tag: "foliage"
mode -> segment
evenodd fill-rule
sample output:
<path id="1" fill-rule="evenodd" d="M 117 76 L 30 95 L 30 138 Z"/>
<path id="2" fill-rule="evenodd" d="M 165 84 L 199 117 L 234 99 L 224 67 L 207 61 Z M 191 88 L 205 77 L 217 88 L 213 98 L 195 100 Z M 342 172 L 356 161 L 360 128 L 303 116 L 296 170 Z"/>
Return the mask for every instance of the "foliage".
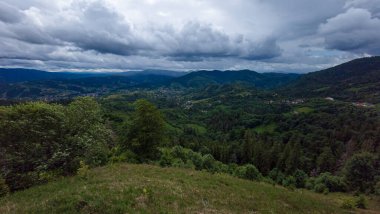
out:
<path id="1" fill-rule="evenodd" d="M 349 198 L 344 198 L 346 199 L 343 199 L 341 206 L 341 208 L 346 209 L 354 209 L 355 207 L 355 201 L 353 199 Z"/>
<path id="2" fill-rule="evenodd" d="M 366 209 L 367 207 L 367 203 L 365 197 L 362 195 L 358 195 L 360 196 L 356 197 L 355 203 L 355 207 L 363 209 Z"/>
<path id="3" fill-rule="evenodd" d="M 236 169 L 236 176 L 240 178 L 251 180 L 256 180 L 258 181 L 262 179 L 262 175 L 261 174 L 255 166 L 251 164 L 246 164 L 248 165 L 240 166 Z"/>
<path id="4" fill-rule="evenodd" d="M 170 166 L 188 168 L 192 168 L 198 170 L 205 170 L 212 173 L 228 173 L 237 177 L 250 180 L 261 180 L 262 176 L 258 169 L 252 164 L 247 164 L 242 166 L 232 165 L 227 165 L 215 160 L 213 156 L 209 154 L 203 155 L 197 152 L 192 151 L 191 149 L 187 149 L 180 146 L 176 146 L 172 148 L 160 148 L 161 153 L 160 158 L 158 162 L 161 166 L 166 167 Z"/>
<path id="5" fill-rule="evenodd" d="M 378 181 L 375 186 L 375 188 L 374 192 L 376 195 L 380 195 L 380 181 Z"/>
<path id="6" fill-rule="evenodd" d="M 314 183 L 314 190 L 315 188 L 317 192 L 321 192 L 322 187 L 326 187 L 329 192 L 343 192 L 346 190 L 347 186 L 342 177 L 332 175 L 332 174 L 327 172 L 321 174 L 317 177 L 315 178 Z"/>
<path id="7" fill-rule="evenodd" d="M 296 187 L 297 183 L 296 179 L 292 176 L 288 176 L 282 180 L 282 185 L 284 186 L 292 189 Z"/>
<path id="8" fill-rule="evenodd" d="M 164 136 L 164 120 L 161 114 L 154 105 L 146 100 L 141 99 L 135 102 L 136 110 L 132 117 L 132 123 L 128 131 L 127 142 L 125 142 L 126 147 L 131 149 L 142 160 L 156 159 L 158 152 L 157 148 L 162 144 Z"/>
<path id="9" fill-rule="evenodd" d="M 89 167 L 88 165 L 83 162 L 85 161 L 80 161 L 80 165 L 78 169 L 77 170 L 77 175 L 82 178 L 87 178 L 89 173 Z"/>
<path id="10" fill-rule="evenodd" d="M 351 157 L 347 162 L 345 166 L 344 172 L 345 178 L 351 190 L 355 190 L 371 192 L 373 187 L 374 187 L 376 182 L 375 177 L 378 172 L 378 170 L 375 156 L 369 153 L 359 153 L 361 154 L 356 154 Z"/>
<path id="11" fill-rule="evenodd" d="M 298 188 L 304 188 L 305 186 L 306 181 L 308 177 L 306 173 L 304 171 L 300 170 L 296 170 L 293 176 L 294 176 L 295 182 L 295 187 Z"/>
<path id="12" fill-rule="evenodd" d="M 46 174 L 66 175 L 75 173 L 79 165 L 79 158 L 83 159 L 86 164 L 93 166 L 104 165 L 107 161 L 109 144 L 110 140 L 110 132 L 104 124 L 102 118 L 100 107 L 95 100 L 88 98 L 78 98 L 66 106 L 36 102 L 29 103 L 0 108 L 0 145 L 2 149 L 0 156 L 0 166 L 7 184 L 11 190 L 23 189 L 42 182 L 46 181 Z"/>
<path id="13" fill-rule="evenodd" d="M 0 197 L 2 197 L 8 194 L 9 192 L 9 188 L 5 181 L 6 180 L 1 177 L 0 178 Z"/>

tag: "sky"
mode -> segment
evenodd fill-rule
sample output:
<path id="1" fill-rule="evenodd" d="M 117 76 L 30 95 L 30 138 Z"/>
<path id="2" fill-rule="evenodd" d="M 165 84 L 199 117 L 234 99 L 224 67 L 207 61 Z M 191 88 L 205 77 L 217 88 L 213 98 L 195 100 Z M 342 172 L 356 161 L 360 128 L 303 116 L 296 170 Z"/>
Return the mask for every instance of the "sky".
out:
<path id="1" fill-rule="evenodd" d="M 33 68 L 52 71 L 119 71 L 151 69 L 162 69 L 183 71 L 206 69 L 232 70 L 249 69 L 261 72 L 295 72 L 302 73 L 319 70 L 361 57 L 380 55 L 380 0 L 200 0 L 14 0 L 0 0 L 0 67 L 16 67 Z"/>

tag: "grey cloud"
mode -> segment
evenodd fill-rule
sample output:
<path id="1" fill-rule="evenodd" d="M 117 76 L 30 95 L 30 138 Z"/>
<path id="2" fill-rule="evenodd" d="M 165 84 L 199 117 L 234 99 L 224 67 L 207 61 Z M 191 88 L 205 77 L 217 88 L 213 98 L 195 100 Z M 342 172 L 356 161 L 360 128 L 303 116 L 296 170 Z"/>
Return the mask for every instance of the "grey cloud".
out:
<path id="1" fill-rule="evenodd" d="M 380 18 L 380 0 L 350 0 L 346 2 L 345 8 L 359 8 L 368 10 L 372 15 L 372 17 Z"/>
<path id="2" fill-rule="evenodd" d="M 7 23 L 16 23 L 20 21 L 21 21 L 24 16 L 18 9 L 4 2 L 0 2 L 0 21 Z"/>
<path id="3" fill-rule="evenodd" d="M 216 30 L 210 25 L 204 25 L 194 22 L 190 22 L 183 26 L 183 28 L 177 33 L 175 33 L 174 41 L 168 41 L 176 46 L 170 50 L 168 54 L 175 59 L 183 61 L 200 61 L 206 58 L 211 57 L 215 58 L 220 57 L 233 57 L 245 59 L 256 60 L 275 58 L 281 54 L 281 50 L 274 39 L 268 39 L 258 42 L 253 42 L 245 38 L 243 35 L 231 36 L 221 31 Z M 168 46 L 174 46 L 169 44 Z"/>
<path id="4" fill-rule="evenodd" d="M 2 0 L 0 4 L 0 66 L 11 65 L 18 63 L 26 65 L 29 60 L 31 66 L 38 66 L 55 69 L 64 68 L 80 69 L 115 68 L 119 69 L 138 68 L 209 69 L 248 68 L 258 70 L 269 70 L 284 69 L 309 71 L 340 62 L 365 53 L 372 54 L 379 54 L 380 47 L 379 22 L 380 0 L 324 0 L 316 1 L 294 0 L 247 0 L 227 1 L 211 0 L 174 2 L 170 0 L 153 1 L 148 0 L 132 1 L 90 0 L 71 1 L 61 0 Z"/>
<path id="5" fill-rule="evenodd" d="M 119 55 L 129 55 L 136 54 L 139 49 L 143 49 L 145 45 L 141 45 L 139 41 L 136 41 L 131 34 L 130 27 L 127 23 L 124 22 L 123 18 L 100 2 L 94 2 L 82 6 L 84 9 L 77 19 L 65 21 L 59 25 L 49 27 L 47 30 L 52 36 L 62 41 L 71 43 L 73 45 L 81 48 L 84 50 L 93 50 L 102 53 L 109 53 Z"/>
<path id="6" fill-rule="evenodd" d="M 321 25 L 319 31 L 325 38 L 326 47 L 330 49 L 334 49 L 346 51 L 355 51 L 366 52 L 370 54 L 380 54 L 380 19 L 371 16 L 371 14 L 367 9 L 350 8 L 349 10 L 330 19 L 326 23 Z"/>

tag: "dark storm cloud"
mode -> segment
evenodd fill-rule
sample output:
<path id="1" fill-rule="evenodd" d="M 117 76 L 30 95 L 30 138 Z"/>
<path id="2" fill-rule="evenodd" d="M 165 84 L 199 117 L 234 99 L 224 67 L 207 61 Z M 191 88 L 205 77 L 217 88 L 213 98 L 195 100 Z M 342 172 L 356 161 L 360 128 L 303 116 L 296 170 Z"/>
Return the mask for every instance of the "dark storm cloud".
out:
<path id="1" fill-rule="evenodd" d="M 140 68 L 159 68 L 185 70 L 190 69 L 242 69 L 247 68 L 264 71 L 283 70 L 297 70 L 310 71 L 325 67 L 366 54 L 380 54 L 380 0 L 324 0 L 316 1 L 295 0 L 269 1 L 257 0 L 239 0 L 233 1 L 205 0 L 178 1 L 166 0 L 74 0 L 3 0 L 0 4 L 0 66 L 29 65 L 49 69 L 71 68 L 78 69 L 115 68 L 119 69 Z"/>

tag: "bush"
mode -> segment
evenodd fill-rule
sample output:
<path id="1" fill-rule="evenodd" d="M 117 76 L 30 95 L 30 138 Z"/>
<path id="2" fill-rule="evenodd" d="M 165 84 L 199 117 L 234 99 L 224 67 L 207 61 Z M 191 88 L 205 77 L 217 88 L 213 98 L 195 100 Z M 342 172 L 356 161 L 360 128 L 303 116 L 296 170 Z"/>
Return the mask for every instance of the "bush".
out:
<path id="1" fill-rule="evenodd" d="M 250 180 L 260 180 L 262 177 L 261 173 L 259 171 L 255 166 L 251 164 L 247 164 L 246 166 L 245 164 L 246 172 L 246 178 Z"/>
<path id="2" fill-rule="evenodd" d="M 191 168 L 198 170 L 204 169 L 204 167 L 208 166 L 208 170 L 212 171 L 214 167 L 215 167 L 213 162 L 215 161 L 213 157 L 211 155 L 207 157 L 202 156 L 200 153 L 195 152 L 190 149 L 187 149 L 180 146 L 176 146 L 172 148 L 160 148 L 159 150 L 161 154 L 158 162 L 162 167 L 173 166 Z M 205 159 L 207 163 L 203 163 Z"/>
<path id="3" fill-rule="evenodd" d="M 313 190 L 318 193 L 323 193 L 325 194 L 329 192 L 329 190 L 327 186 L 325 184 L 321 183 L 318 183 L 314 185 L 314 189 Z"/>
<path id="4" fill-rule="evenodd" d="M 180 160 L 182 159 L 176 158 L 172 160 L 172 162 L 171 166 L 179 168 L 185 168 L 185 164 L 184 161 Z"/>
<path id="5" fill-rule="evenodd" d="M 367 205 L 365 197 L 362 195 L 358 196 L 355 200 L 355 207 L 362 209 L 366 209 L 367 207 Z"/>
<path id="6" fill-rule="evenodd" d="M 284 186 L 292 189 L 296 187 L 296 179 L 292 176 L 288 176 L 282 181 L 282 185 Z"/>
<path id="7" fill-rule="evenodd" d="M 342 202 L 341 208 L 346 209 L 354 209 L 355 207 L 355 201 L 351 199 L 344 199 Z"/>
<path id="8" fill-rule="evenodd" d="M 255 166 L 251 164 L 247 164 L 247 165 L 237 167 L 235 174 L 237 177 L 250 180 L 261 180 L 262 176 L 261 174 Z"/>
<path id="9" fill-rule="evenodd" d="M 203 156 L 202 168 L 210 172 L 214 172 L 215 163 L 215 159 L 214 158 L 211 154 L 206 154 L 208 155 Z"/>
<path id="10" fill-rule="evenodd" d="M 272 169 L 269 173 L 268 176 L 268 177 L 272 179 L 272 180 L 278 184 L 282 185 L 282 181 L 285 179 L 285 175 L 277 168 Z"/>
<path id="11" fill-rule="evenodd" d="M 313 177 L 306 179 L 305 186 L 305 188 L 309 190 L 313 190 L 315 185 L 315 178 Z"/>
<path id="12" fill-rule="evenodd" d="M 375 186 L 374 188 L 374 192 L 375 194 L 380 196 L 380 181 L 378 181 Z"/>
<path id="13" fill-rule="evenodd" d="M 9 192 L 9 188 L 7 184 L 6 183 L 5 178 L 4 180 L 1 176 L 0 179 L 0 197 L 2 197 L 8 194 Z"/>
<path id="14" fill-rule="evenodd" d="M 87 164 L 86 165 L 84 161 L 80 161 L 80 166 L 77 171 L 77 175 L 82 178 L 87 178 L 88 176 L 89 170 L 89 166 Z"/>
<path id="15" fill-rule="evenodd" d="M 338 176 L 334 176 L 330 173 L 322 173 L 315 179 L 314 184 L 315 186 L 319 185 L 318 188 L 318 189 L 322 186 L 319 184 L 322 184 L 327 188 L 329 192 L 344 192 L 346 189 L 346 183 L 345 183 L 343 178 Z M 321 191 L 316 191 L 319 192 Z"/>
<path id="16" fill-rule="evenodd" d="M 304 171 L 300 170 L 296 170 L 296 171 L 293 176 L 294 176 L 295 180 L 295 187 L 298 188 L 304 188 L 305 186 L 306 181 L 308 177 L 306 173 Z"/>
<path id="17" fill-rule="evenodd" d="M 128 162 L 129 163 L 138 163 L 138 158 L 136 154 L 129 150 L 127 150 L 123 152 L 120 151 L 118 147 L 115 149 L 114 149 L 111 151 L 112 155 L 110 158 L 109 162 L 112 163 Z"/>
<path id="18" fill-rule="evenodd" d="M 160 148 L 159 150 L 161 154 L 160 157 L 159 161 L 158 161 L 160 166 L 163 167 L 167 167 L 172 165 L 174 160 L 174 158 L 171 152 L 171 149 L 165 148 Z"/>

